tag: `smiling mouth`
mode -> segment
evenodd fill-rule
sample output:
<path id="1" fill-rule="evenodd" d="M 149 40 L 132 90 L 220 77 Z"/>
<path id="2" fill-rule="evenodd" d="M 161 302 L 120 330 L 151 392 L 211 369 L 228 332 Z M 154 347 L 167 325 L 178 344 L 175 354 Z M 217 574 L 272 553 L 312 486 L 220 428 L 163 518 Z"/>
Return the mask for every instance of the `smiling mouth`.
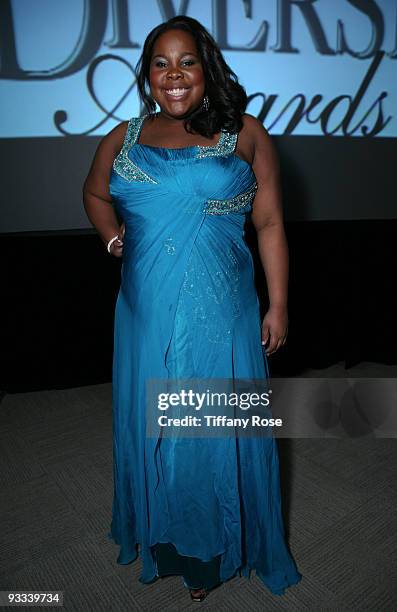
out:
<path id="1" fill-rule="evenodd" d="M 181 87 L 177 87 L 179 88 L 174 88 L 164 89 L 165 92 L 167 96 L 174 99 L 178 99 L 183 97 L 189 89 L 190 88 Z"/>

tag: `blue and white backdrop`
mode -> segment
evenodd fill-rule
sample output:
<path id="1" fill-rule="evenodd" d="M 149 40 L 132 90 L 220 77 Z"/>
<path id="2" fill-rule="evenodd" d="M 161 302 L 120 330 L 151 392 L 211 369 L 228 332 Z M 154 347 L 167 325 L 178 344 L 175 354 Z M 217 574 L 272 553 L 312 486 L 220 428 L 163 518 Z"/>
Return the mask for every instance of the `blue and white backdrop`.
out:
<path id="1" fill-rule="evenodd" d="M 258 117 L 273 136 L 278 136 L 287 151 L 286 138 L 299 142 L 303 161 L 314 139 L 324 139 L 322 151 L 324 158 L 322 184 L 332 179 L 327 156 L 330 138 L 344 142 L 353 138 L 370 155 L 375 155 L 370 141 L 379 138 L 385 148 L 378 148 L 373 164 L 382 165 L 382 150 L 386 159 L 396 147 L 397 127 L 397 0 L 154 0 L 2 0 L 0 4 L 0 86 L 1 90 L 0 141 L 2 157 L 7 160 L 6 199 L 13 198 L 14 205 L 7 204 L 1 232 L 49 229 L 71 229 L 89 227 L 81 206 L 81 183 L 98 139 L 118 123 L 140 112 L 134 69 L 147 34 L 153 27 L 177 14 L 187 14 L 200 20 L 213 35 L 249 96 L 248 112 Z M 347 214 L 340 201 L 331 204 L 317 195 L 309 201 L 306 213 L 308 219 L 357 218 L 371 216 L 371 202 L 364 200 Z M 394 205 L 383 197 L 383 205 L 373 205 L 373 217 L 395 216 Z M 360 177 L 350 159 L 346 159 L 350 172 L 350 181 L 359 185 Z M 301 165 L 310 185 L 309 152 L 306 164 Z M 15 161 L 23 158 L 24 162 L 17 171 Z M 348 158 L 352 149 L 345 148 Z"/>

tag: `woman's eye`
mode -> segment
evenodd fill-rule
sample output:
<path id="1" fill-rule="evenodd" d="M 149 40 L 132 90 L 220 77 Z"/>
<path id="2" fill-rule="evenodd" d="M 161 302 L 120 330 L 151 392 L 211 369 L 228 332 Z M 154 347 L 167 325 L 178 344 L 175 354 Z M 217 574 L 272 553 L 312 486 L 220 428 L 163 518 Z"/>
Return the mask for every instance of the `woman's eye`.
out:
<path id="1" fill-rule="evenodd" d="M 185 61 L 181 63 L 184 65 L 191 65 L 195 63 L 194 60 L 185 60 Z M 166 62 L 161 61 L 157 61 L 155 65 L 158 67 L 162 67 L 166 65 Z"/>

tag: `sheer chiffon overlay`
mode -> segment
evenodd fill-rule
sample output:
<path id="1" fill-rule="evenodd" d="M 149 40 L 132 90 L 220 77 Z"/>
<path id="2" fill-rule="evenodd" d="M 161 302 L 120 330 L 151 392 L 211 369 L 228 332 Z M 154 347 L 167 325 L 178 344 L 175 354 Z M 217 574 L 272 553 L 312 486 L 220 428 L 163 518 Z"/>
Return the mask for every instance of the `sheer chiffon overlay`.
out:
<path id="1" fill-rule="evenodd" d="M 146 116 L 132 118 L 129 122 L 122 150 L 114 161 L 110 183 L 112 200 L 125 225 L 121 284 L 115 310 L 113 377 L 113 435 L 114 491 L 110 536 L 120 548 L 117 563 L 128 564 L 140 556 L 142 563 L 141 583 L 149 583 L 168 573 L 182 574 L 187 584 L 195 588 L 225 581 L 236 575 L 249 577 L 251 569 L 273 593 L 283 595 L 286 587 L 300 582 L 301 576 L 286 544 L 281 507 L 278 452 L 274 437 L 168 438 L 146 436 L 146 380 L 151 379 L 194 378 L 267 378 L 268 374 L 267 358 L 261 343 L 261 324 L 252 257 L 244 239 L 244 224 L 257 188 L 255 175 L 250 165 L 235 154 L 238 135 L 223 131 L 216 146 L 193 146 L 176 149 L 137 144 Z"/>

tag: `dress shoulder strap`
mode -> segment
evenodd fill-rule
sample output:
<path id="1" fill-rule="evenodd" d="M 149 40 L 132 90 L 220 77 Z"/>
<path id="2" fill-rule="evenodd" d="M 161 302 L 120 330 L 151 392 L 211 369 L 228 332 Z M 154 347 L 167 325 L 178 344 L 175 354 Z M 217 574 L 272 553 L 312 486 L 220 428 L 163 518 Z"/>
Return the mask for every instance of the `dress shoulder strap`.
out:
<path id="1" fill-rule="evenodd" d="M 200 158 L 211 157 L 221 157 L 231 155 L 235 150 L 239 133 L 231 133 L 226 130 L 222 129 L 220 137 L 216 145 L 210 146 L 197 146 L 197 153 L 196 157 Z M 128 153 L 129 149 L 137 142 L 146 115 L 139 117 L 133 117 L 129 120 L 122 148 L 123 154 Z"/>
<path id="2" fill-rule="evenodd" d="M 136 143 L 144 118 L 145 117 L 132 117 L 128 122 L 128 123 L 123 143 L 122 150 L 124 153 L 129 151 L 130 148 Z"/>
<path id="3" fill-rule="evenodd" d="M 229 132 L 225 130 L 221 130 L 221 135 L 216 145 L 212 146 L 198 146 L 198 152 L 197 157 L 201 158 L 206 157 L 219 157 L 231 155 L 235 149 L 238 137 L 238 134 L 229 133 Z"/>
<path id="4" fill-rule="evenodd" d="M 144 118 L 145 117 L 133 117 L 128 122 L 128 123 L 122 147 L 119 153 L 114 160 L 113 165 L 114 171 L 126 180 L 130 182 L 135 181 L 157 184 L 157 181 L 151 177 L 137 166 L 129 157 L 129 151 L 136 141 L 140 132 Z"/>

